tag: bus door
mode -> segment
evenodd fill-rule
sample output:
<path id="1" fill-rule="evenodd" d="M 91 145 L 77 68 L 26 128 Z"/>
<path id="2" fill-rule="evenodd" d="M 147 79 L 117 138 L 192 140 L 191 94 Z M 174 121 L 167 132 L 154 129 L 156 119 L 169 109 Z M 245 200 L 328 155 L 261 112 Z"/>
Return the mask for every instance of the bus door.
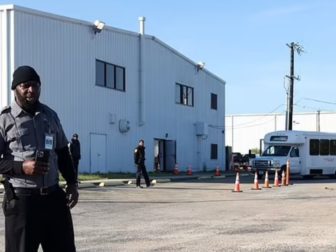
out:
<path id="1" fill-rule="evenodd" d="M 299 173 L 301 172 L 301 168 L 302 164 L 300 155 L 299 148 L 297 146 L 293 146 L 290 152 L 290 173 Z"/>

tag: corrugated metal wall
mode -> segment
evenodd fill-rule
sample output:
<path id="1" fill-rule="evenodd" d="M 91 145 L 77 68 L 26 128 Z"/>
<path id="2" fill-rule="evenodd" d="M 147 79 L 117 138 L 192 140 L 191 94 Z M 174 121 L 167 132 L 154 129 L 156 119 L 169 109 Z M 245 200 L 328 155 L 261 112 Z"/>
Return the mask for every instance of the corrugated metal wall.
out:
<path id="1" fill-rule="evenodd" d="M 197 71 L 195 65 L 185 60 L 168 48 L 163 46 L 155 39 L 148 39 L 146 45 L 146 92 L 146 104 L 151 105 L 150 109 L 147 108 L 146 121 L 150 123 L 149 129 L 153 132 L 155 137 L 160 138 L 166 138 L 165 135 L 168 134 L 168 139 L 174 139 L 178 140 L 177 150 L 178 154 L 177 160 L 181 168 L 191 165 L 197 169 L 203 169 L 204 164 L 208 168 L 213 168 L 217 165 L 223 165 L 223 144 L 224 136 L 222 132 L 224 124 L 224 85 L 215 78 L 203 71 Z M 175 88 L 176 82 L 194 88 L 194 107 L 180 105 L 175 103 Z M 204 122 L 217 127 L 209 129 L 208 139 L 199 139 L 196 137 L 195 122 Z M 219 160 L 210 160 L 210 143 L 219 144 Z M 210 92 L 218 94 L 218 111 L 210 110 Z"/>
<path id="2" fill-rule="evenodd" d="M 42 83 L 42 91 L 41 100 L 57 111 L 68 137 L 77 131 L 82 145 L 82 158 L 79 170 L 87 172 L 93 171 L 92 164 L 94 149 L 93 141 L 106 144 L 106 159 L 104 171 L 134 171 L 133 158 L 133 150 L 140 138 L 145 139 L 147 150 L 147 165 L 150 171 L 153 167 L 154 139 L 157 138 L 176 141 L 177 149 L 177 161 L 182 168 L 191 164 L 195 170 L 201 170 L 205 164 L 209 169 L 224 165 L 224 136 L 222 132 L 224 125 L 224 82 L 207 71 L 196 71 L 195 63 L 150 36 L 145 36 L 143 51 L 144 63 L 143 67 L 144 79 L 144 126 L 139 126 L 139 76 L 140 38 L 139 34 L 108 27 L 100 33 L 94 34 L 90 23 L 65 18 L 20 8 L 15 9 L 15 66 L 30 64 L 38 70 Z M 126 92 L 95 86 L 95 59 L 97 59 L 126 68 Z M 194 108 L 175 104 L 175 84 L 178 82 L 194 88 Z M 208 137 L 203 139 L 196 136 L 194 123 L 201 121 L 210 125 Z M 218 111 L 210 110 L 210 92 L 218 94 Z M 119 121 L 124 119 L 130 121 L 130 130 L 124 134 L 119 131 Z M 210 147 L 211 143 L 218 144 L 218 160 L 210 160 Z"/>

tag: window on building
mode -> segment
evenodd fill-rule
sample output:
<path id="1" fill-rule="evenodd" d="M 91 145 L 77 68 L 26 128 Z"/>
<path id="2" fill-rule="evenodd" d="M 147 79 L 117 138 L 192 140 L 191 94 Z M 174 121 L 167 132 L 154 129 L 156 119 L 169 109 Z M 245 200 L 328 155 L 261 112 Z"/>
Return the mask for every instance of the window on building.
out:
<path id="1" fill-rule="evenodd" d="M 191 87 L 177 83 L 176 82 L 175 95 L 175 102 L 178 104 L 180 104 L 188 106 L 194 106 L 194 89 Z"/>
<path id="2" fill-rule="evenodd" d="M 211 93 L 211 109 L 217 110 L 217 94 L 215 94 Z"/>
<path id="3" fill-rule="evenodd" d="M 330 148 L 329 144 L 330 146 L 329 140 L 325 139 L 320 139 L 320 155 L 329 155 L 329 146 Z"/>
<path id="4" fill-rule="evenodd" d="M 96 64 L 96 85 L 100 86 L 104 86 L 105 84 L 105 66 L 104 62 L 98 61 L 97 59 Z"/>
<path id="5" fill-rule="evenodd" d="M 125 69 L 122 67 L 116 66 L 115 69 L 115 86 L 117 90 L 125 90 Z"/>
<path id="6" fill-rule="evenodd" d="M 318 139 L 310 139 L 310 155 L 319 155 L 320 150 L 319 149 L 320 146 L 319 141 Z"/>
<path id="7" fill-rule="evenodd" d="M 211 155 L 210 153 L 211 157 L 209 158 L 214 159 L 218 159 L 218 145 L 216 144 L 211 144 Z"/>
<path id="8" fill-rule="evenodd" d="M 108 63 L 100 60 L 96 60 L 96 85 L 104 87 L 118 90 L 123 91 L 125 91 L 125 68 L 123 67 Z"/>

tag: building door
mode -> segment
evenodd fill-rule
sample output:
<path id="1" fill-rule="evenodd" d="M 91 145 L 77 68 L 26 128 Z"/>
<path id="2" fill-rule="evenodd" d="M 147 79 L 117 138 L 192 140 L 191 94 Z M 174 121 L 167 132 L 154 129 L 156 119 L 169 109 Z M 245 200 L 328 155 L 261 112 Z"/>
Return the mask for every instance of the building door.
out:
<path id="1" fill-rule="evenodd" d="M 165 167 L 167 171 L 173 171 L 174 168 L 176 163 L 176 141 L 172 140 L 166 140 L 165 143 Z"/>
<path id="2" fill-rule="evenodd" d="M 154 160 L 155 168 L 156 168 L 158 164 L 160 168 L 160 171 L 173 171 L 176 161 L 176 141 L 172 140 L 159 139 L 155 139 L 154 146 L 154 155 L 155 159 Z"/>
<path id="3" fill-rule="evenodd" d="M 90 172 L 93 173 L 98 173 L 96 172 L 105 173 L 106 171 L 106 135 L 102 134 L 97 134 L 91 133 L 90 136 Z"/>

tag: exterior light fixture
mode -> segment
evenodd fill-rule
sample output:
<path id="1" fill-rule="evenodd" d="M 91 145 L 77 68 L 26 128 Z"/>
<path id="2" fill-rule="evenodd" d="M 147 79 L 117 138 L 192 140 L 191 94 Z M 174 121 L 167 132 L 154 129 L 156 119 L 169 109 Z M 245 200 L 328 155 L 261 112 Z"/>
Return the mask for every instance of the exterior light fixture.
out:
<path id="1" fill-rule="evenodd" d="M 196 68 L 197 72 L 203 69 L 204 69 L 205 65 L 205 63 L 203 62 L 199 62 L 196 64 Z"/>
<path id="2" fill-rule="evenodd" d="M 95 34 L 98 33 L 100 33 L 103 29 L 105 25 L 105 23 L 101 21 L 97 20 L 94 22 L 93 29 Z"/>

